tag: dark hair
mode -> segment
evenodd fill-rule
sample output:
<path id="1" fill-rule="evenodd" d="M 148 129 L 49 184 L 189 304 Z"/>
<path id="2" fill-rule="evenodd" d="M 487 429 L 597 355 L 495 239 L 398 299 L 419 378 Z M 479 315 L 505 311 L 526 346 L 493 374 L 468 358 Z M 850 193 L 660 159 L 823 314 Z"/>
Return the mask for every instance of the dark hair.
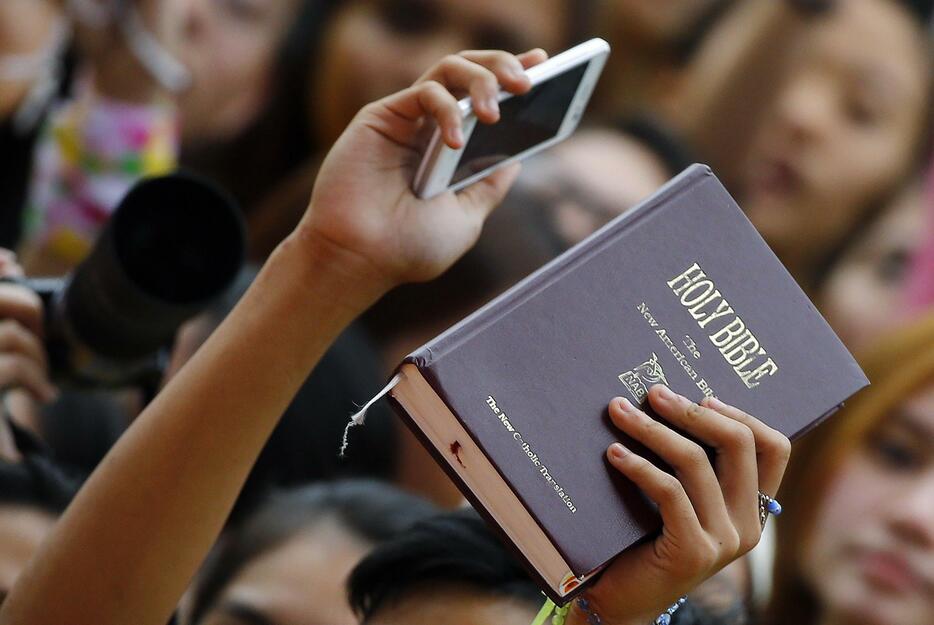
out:
<path id="1" fill-rule="evenodd" d="M 71 468 L 85 476 L 92 472 L 123 433 L 132 419 L 126 408 L 118 404 L 119 400 L 110 390 L 69 389 L 65 387 L 55 401 L 42 407 L 39 412 L 39 422 L 45 444 L 52 450 L 52 454 L 59 465 Z"/>
<path id="2" fill-rule="evenodd" d="M 672 49 L 675 62 L 682 67 L 686 66 L 694 59 L 695 55 L 724 16 L 737 4 L 737 0 L 717 0 L 701 13 L 679 38 L 673 44 Z"/>
<path id="3" fill-rule="evenodd" d="M 380 546 L 358 564 L 349 577 L 348 590 L 350 606 L 364 624 L 383 608 L 423 590 L 439 586 L 462 585 L 490 595 L 514 598 L 536 609 L 543 601 L 545 596 L 472 508 L 437 515 L 417 523 L 409 530 Z M 746 622 L 747 613 L 732 591 L 725 597 L 715 597 L 710 588 L 701 586 L 701 603 L 690 600 L 677 611 L 671 621 L 672 625 L 739 625 Z"/>
<path id="4" fill-rule="evenodd" d="M 23 215 L 32 175 L 35 149 L 48 116 L 60 100 L 71 96 L 78 60 L 78 50 L 72 38 L 64 47 L 55 63 L 54 89 L 41 106 L 41 113 L 27 129 L 17 126 L 15 113 L 0 119 L 0 159 L 4 164 L 0 174 L 0 247 L 13 250 L 17 248 L 23 229 Z"/>
<path id="5" fill-rule="evenodd" d="M 477 308 L 507 286 L 488 259 L 471 250 L 442 275 L 430 282 L 403 285 L 391 291 L 364 313 L 363 320 L 368 331 L 378 344 L 384 344 L 389 338 L 402 335 L 447 320 L 453 322 Z"/>
<path id="6" fill-rule="evenodd" d="M 483 593 L 516 598 L 537 607 L 543 597 L 537 586 L 473 510 L 459 510 L 438 515 L 420 522 L 407 531 L 377 548 L 352 571 L 348 583 L 349 600 L 352 609 L 364 623 L 385 606 L 426 588 L 452 584 L 467 586 Z"/>
<path id="7" fill-rule="evenodd" d="M 16 446 L 24 456 L 21 461 L 14 463 L 0 462 L 0 506 L 21 506 L 38 509 L 56 518 L 65 510 L 77 492 L 80 484 L 54 462 L 37 441 L 24 431 L 11 424 Z"/>
<path id="8" fill-rule="evenodd" d="M 653 153 L 662 163 L 669 175 L 673 177 L 696 161 L 687 142 L 670 127 L 665 124 L 658 118 L 648 114 L 638 114 L 618 120 L 615 126 L 617 130 L 641 143 Z"/>
<path id="9" fill-rule="evenodd" d="M 932 15 L 934 15 L 934 1 L 930 0 L 897 0 L 907 10 L 911 13 L 913 17 L 921 23 L 923 27 L 930 28 L 932 24 Z"/>
<path id="10" fill-rule="evenodd" d="M 565 17 L 566 22 L 565 41 L 566 46 L 570 47 L 595 36 L 597 26 L 596 21 L 598 0 L 566 0 L 567 13 Z M 561 51 L 548 51 L 553 54 Z"/>
<path id="11" fill-rule="evenodd" d="M 483 231 L 476 244 L 442 275 L 428 282 L 403 285 L 392 290 L 363 314 L 362 322 L 370 336 L 379 346 L 385 346 L 391 339 L 446 323 L 451 324 L 471 313 L 551 260 L 567 248 L 540 205 L 530 201 L 520 185 L 516 185 L 485 223 Z"/>
<path id="12" fill-rule="evenodd" d="M 202 619 L 237 573 L 257 557 L 282 544 L 299 533 L 327 520 L 336 520 L 342 529 L 369 543 L 378 544 L 391 539 L 437 510 L 433 504 L 381 482 L 358 480 L 349 480 L 310 486 L 274 494 L 249 517 L 222 538 L 203 566 L 196 581 L 191 622 L 196 624 Z"/>
<path id="13" fill-rule="evenodd" d="M 339 454 L 346 424 L 359 405 L 375 395 L 384 384 L 375 353 L 368 339 L 358 327 L 350 326 L 331 346 L 305 381 L 284 413 L 258 458 L 239 498 L 235 516 L 251 509 L 256 501 L 264 499 L 269 488 L 290 488 L 314 482 L 344 478 L 390 479 L 395 469 L 398 453 L 398 435 L 394 418 L 388 405 L 382 401 L 368 410 L 366 426 L 351 428 L 348 434 L 348 445 L 344 457 Z"/>

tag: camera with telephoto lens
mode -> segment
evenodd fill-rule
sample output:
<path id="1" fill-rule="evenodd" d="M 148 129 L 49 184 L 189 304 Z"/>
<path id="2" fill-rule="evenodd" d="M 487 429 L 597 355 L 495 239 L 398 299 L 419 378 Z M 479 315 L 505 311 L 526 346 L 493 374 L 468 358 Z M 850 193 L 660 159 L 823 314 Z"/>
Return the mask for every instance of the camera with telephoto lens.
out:
<path id="1" fill-rule="evenodd" d="M 140 384 L 158 384 L 173 338 L 181 324 L 214 303 L 232 283 L 245 261 L 245 228 L 239 210 L 229 195 L 201 179 L 183 172 L 143 180 L 129 191 L 107 223 L 88 257 L 69 275 L 63 278 L 17 279 L 38 293 L 45 304 L 45 336 L 52 378 L 58 383 L 81 387 L 116 387 Z"/>

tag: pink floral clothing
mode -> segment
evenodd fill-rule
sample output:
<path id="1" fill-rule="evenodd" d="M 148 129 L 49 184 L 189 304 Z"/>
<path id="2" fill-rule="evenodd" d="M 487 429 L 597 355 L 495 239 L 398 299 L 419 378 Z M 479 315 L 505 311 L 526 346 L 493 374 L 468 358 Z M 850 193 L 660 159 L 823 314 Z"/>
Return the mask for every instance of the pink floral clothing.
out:
<path id="1" fill-rule="evenodd" d="M 179 135 L 175 107 L 168 105 L 139 105 L 105 99 L 85 90 L 84 97 L 61 105 L 50 117 L 39 140 L 24 221 L 24 236 L 21 252 L 28 273 L 60 273 L 73 267 L 89 252 L 100 230 L 127 191 L 141 178 L 170 172 L 177 166 Z"/>

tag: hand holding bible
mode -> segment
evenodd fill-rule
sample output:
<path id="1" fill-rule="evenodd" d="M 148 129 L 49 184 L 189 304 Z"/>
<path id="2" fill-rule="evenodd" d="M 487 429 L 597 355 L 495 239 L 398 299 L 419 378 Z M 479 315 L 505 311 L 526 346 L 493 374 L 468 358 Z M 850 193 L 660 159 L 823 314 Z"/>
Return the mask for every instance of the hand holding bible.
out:
<path id="1" fill-rule="evenodd" d="M 476 241 L 485 218 L 501 200 L 517 174 L 517 167 L 506 168 L 458 193 L 445 193 L 429 200 L 417 199 L 410 189 L 420 154 L 419 139 L 425 126 L 433 119 L 441 127 L 446 144 L 458 148 L 463 142 L 458 97 L 469 93 L 478 104 L 476 109 L 482 123 L 493 123 L 499 118 L 495 97 L 500 86 L 513 93 L 524 93 L 532 86 L 521 70 L 546 60 L 546 53 L 534 49 L 519 56 L 493 51 L 474 51 L 448 56 L 433 67 L 412 87 L 364 107 L 335 144 L 320 169 L 309 208 L 296 233 L 301 244 L 345 267 L 352 280 L 387 290 L 400 283 L 429 280 L 443 272 Z"/>
<path id="2" fill-rule="evenodd" d="M 715 450 L 713 465 L 702 447 L 634 407 L 626 399 L 614 399 L 608 408 L 611 421 L 626 434 L 649 449 L 674 468 L 673 476 L 616 442 L 609 447 L 606 456 L 613 467 L 635 483 L 659 508 L 663 523 L 662 532 L 652 541 L 627 551 L 616 558 L 586 595 L 592 607 L 606 625 L 651 622 L 659 612 L 730 562 L 754 548 L 762 530 L 759 519 L 758 491 L 775 496 L 790 455 L 790 442 L 784 435 L 737 409 L 710 398 L 698 405 L 658 384 L 648 393 L 652 408 L 667 421 Z M 586 615 L 576 608 L 568 622 L 587 623 Z"/>

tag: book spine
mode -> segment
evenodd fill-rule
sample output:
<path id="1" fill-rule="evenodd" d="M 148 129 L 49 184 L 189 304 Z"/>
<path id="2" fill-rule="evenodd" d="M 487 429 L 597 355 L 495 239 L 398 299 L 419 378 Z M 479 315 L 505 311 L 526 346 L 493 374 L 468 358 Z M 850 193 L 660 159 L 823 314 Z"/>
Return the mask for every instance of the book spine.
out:
<path id="1" fill-rule="evenodd" d="M 405 362 L 411 362 L 422 368 L 427 368 L 436 360 L 517 307 L 548 286 L 592 255 L 600 251 L 604 246 L 617 240 L 657 207 L 669 203 L 672 198 L 683 193 L 704 180 L 716 180 L 710 168 L 696 163 L 671 180 L 648 200 L 634 207 L 595 233 L 588 244 L 575 247 L 550 262 L 524 279 L 515 286 L 407 357 Z"/>
<path id="2" fill-rule="evenodd" d="M 396 399 L 389 395 L 387 400 L 394 411 L 427 451 L 431 454 L 437 464 L 441 467 L 474 509 L 482 516 L 489 528 L 497 534 L 501 542 L 523 566 L 540 589 L 557 605 L 562 605 L 570 601 L 578 594 L 587 588 L 599 575 L 589 579 L 562 597 L 553 589 L 517 547 L 506 533 L 464 482 L 459 475 L 451 466 L 448 460 L 428 438 L 413 420 L 405 409 Z"/>

